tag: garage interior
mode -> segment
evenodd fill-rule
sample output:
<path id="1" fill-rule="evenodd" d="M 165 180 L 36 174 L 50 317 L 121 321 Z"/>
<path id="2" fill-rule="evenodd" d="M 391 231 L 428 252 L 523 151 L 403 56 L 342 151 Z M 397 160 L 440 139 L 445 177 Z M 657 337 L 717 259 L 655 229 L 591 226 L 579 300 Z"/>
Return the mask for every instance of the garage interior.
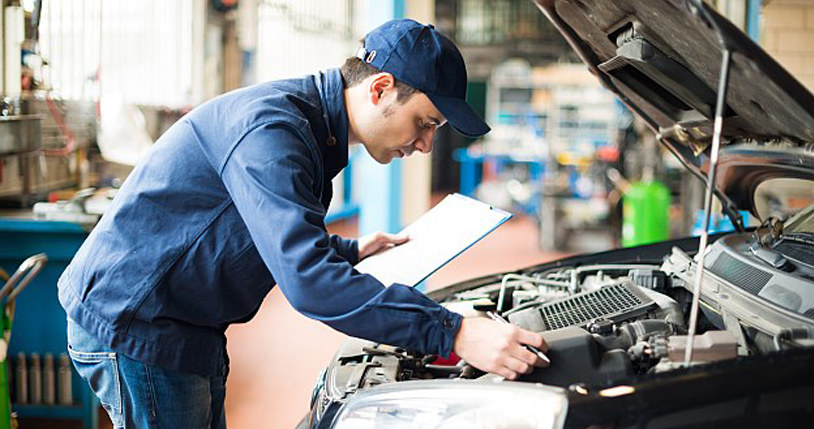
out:
<path id="1" fill-rule="evenodd" d="M 408 18 L 433 25 L 457 43 L 468 70 L 467 100 L 493 129 L 480 139 L 465 138 L 448 126 L 438 129 L 432 154 L 419 154 L 384 165 L 377 164 L 359 145 L 350 149 L 348 166 L 333 182 L 333 199 L 325 219 L 328 232 L 351 238 L 379 231 L 398 233 L 452 193 L 459 193 L 513 214 L 512 218 L 417 285 L 424 292 L 488 274 L 512 271 L 577 254 L 597 252 L 702 234 L 705 184 L 685 171 L 651 131 L 594 78 L 568 43 L 531 0 L 74 0 L 3 0 L 2 5 L 2 101 L 0 113 L 0 275 L 6 280 L 28 256 L 46 253 L 48 261 L 17 299 L 15 322 L 5 358 L 7 393 L 19 428 L 112 428 L 108 417 L 66 359 L 65 313 L 57 301 L 57 279 L 113 200 L 114 194 L 143 156 L 165 131 L 197 106 L 221 94 L 258 83 L 304 75 L 338 66 L 355 52 L 362 35 L 389 19 Z M 275 287 L 250 322 L 233 325 L 226 331 L 231 369 L 227 383 L 226 416 L 229 428 L 294 428 L 307 412 L 315 381 L 346 336 L 296 312 Z M 751 38 L 809 90 L 814 91 L 814 0 L 720 0 L 708 2 Z M 710 233 L 735 230 L 718 206 L 712 210 Z M 761 223 L 745 211 L 740 214 L 753 228 Z"/>

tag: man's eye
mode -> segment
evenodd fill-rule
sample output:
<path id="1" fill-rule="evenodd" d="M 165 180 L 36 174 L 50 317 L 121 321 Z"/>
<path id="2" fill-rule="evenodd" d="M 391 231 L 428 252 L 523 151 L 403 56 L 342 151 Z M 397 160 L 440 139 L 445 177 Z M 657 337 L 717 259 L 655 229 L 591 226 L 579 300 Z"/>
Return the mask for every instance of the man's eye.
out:
<path id="1" fill-rule="evenodd" d="M 429 129 L 431 128 L 433 124 L 429 123 L 422 123 L 421 126 L 424 129 Z"/>

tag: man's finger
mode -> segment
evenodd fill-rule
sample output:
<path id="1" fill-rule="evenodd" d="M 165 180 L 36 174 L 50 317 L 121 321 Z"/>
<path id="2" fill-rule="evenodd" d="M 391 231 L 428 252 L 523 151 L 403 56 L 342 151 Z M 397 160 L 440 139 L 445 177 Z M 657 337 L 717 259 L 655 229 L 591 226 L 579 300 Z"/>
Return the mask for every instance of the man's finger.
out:
<path id="1" fill-rule="evenodd" d="M 542 336 L 536 333 L 520 329 L 517 338 L 520 343 L 533 346 L 543 351 L 548 351 L 548 346 Z"/>
<path id="2" fill-rule="evenodd" d="M 508 380 L 514 380 L 518 377 L 517 373 L 505 367 L 501 367 L 501 368 L 494 372 L 498 375 L 499 375 Z"/>
<path id="3" fill-rule="evenodd" d="M 530 365 L 540 367 L 548 367 L 550 363 L 531 350 L 525 347 L 525 343 L 516 343 L 516 348 L 512 351 L 512 355 L 516 358 Z M 543 347 L 537 348 L 542 352 L 547 351 L 547 344 L 543 341 Z M 521 331 L 527 333 L 529 331 Z"/>
<path id="4" fill-rule="evenodd" d="M 517 359 L 511 357 L 507 359 L 506 366 L 509 370 L 518 374 L 528 374 L 533 371 L 533 366 L 518 359 Z"/>
<path id="5" fill-rule="evenodd" d="M 533 366 L 544 368 L 550 366 L 550 360 L 545 360 L 541 357 L 536 354 L 536 353 L 529 351 L 529 352 L 534 360 L 532 363 Z"/>
<path id="6" fill-rule="evenodd" d="M 387 239 L 389 243 L 396 244 L 401 244 L 409 240 L 409 236 L 405 234 L 400 235 L 392 234 L 387 234 L 386 239 Z"/>
<path id="7" fill-rule="evenodd" d="M 376 242 L 382 245 L 386 245 L 390 244 L 395 245 L 403 244 L 405 242 L 409 240 L 409 236 L 405 235 L 399 235 L 383 233 L 376 237 Z"/>
<path id="8" fill-rule="evenodd" d="M 523 362 L 529 365 L 536 366 L 541 366 L 537 364 L 542 360 L 535 354 L 521 345 L 518 345 L 517 350 L 513 353 L 514 357 Z"/>

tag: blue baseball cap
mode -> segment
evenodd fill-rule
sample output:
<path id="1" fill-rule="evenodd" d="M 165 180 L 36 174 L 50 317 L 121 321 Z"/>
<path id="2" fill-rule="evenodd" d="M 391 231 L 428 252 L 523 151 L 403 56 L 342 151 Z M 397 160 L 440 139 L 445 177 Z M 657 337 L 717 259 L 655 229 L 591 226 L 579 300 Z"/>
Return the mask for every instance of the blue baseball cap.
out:
<path id="1" fill-rule="evenodd" d="M 467 73 L 463 57 L 453 42 L 436 30 L 432 24 L 425 25 L 410 19 L 396 19 L 388 22 L 369 32 L 365 37 L 364 46 L 360 47 L 356 56 L 365 62 L 424 93 L 444 116 L 452 127 L 465 136 L 474 137 L 482 136 L 490 131 L 490 127 L 480 118 L 466 102 Z"/>

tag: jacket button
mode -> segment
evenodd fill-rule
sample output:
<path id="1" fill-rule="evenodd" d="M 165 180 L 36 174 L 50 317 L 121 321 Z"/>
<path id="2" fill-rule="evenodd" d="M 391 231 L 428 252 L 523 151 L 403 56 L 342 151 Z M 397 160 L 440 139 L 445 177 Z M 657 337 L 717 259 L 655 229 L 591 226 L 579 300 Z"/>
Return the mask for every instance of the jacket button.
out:
<path id="1" fill-rule="evenodd" d="M 329 136 L 326 141 L 327 146 L 335 146 L 337 143 L 337 141 L 335 137 L 331 136 Z"/>
<path id="2" fill-rule="evenodd" d="M 447 318 L 444 318 L 442 322 L 443 327 L 447 328 L 451 328 L 452 327 L 452 323 L 451 319 Z"/>

